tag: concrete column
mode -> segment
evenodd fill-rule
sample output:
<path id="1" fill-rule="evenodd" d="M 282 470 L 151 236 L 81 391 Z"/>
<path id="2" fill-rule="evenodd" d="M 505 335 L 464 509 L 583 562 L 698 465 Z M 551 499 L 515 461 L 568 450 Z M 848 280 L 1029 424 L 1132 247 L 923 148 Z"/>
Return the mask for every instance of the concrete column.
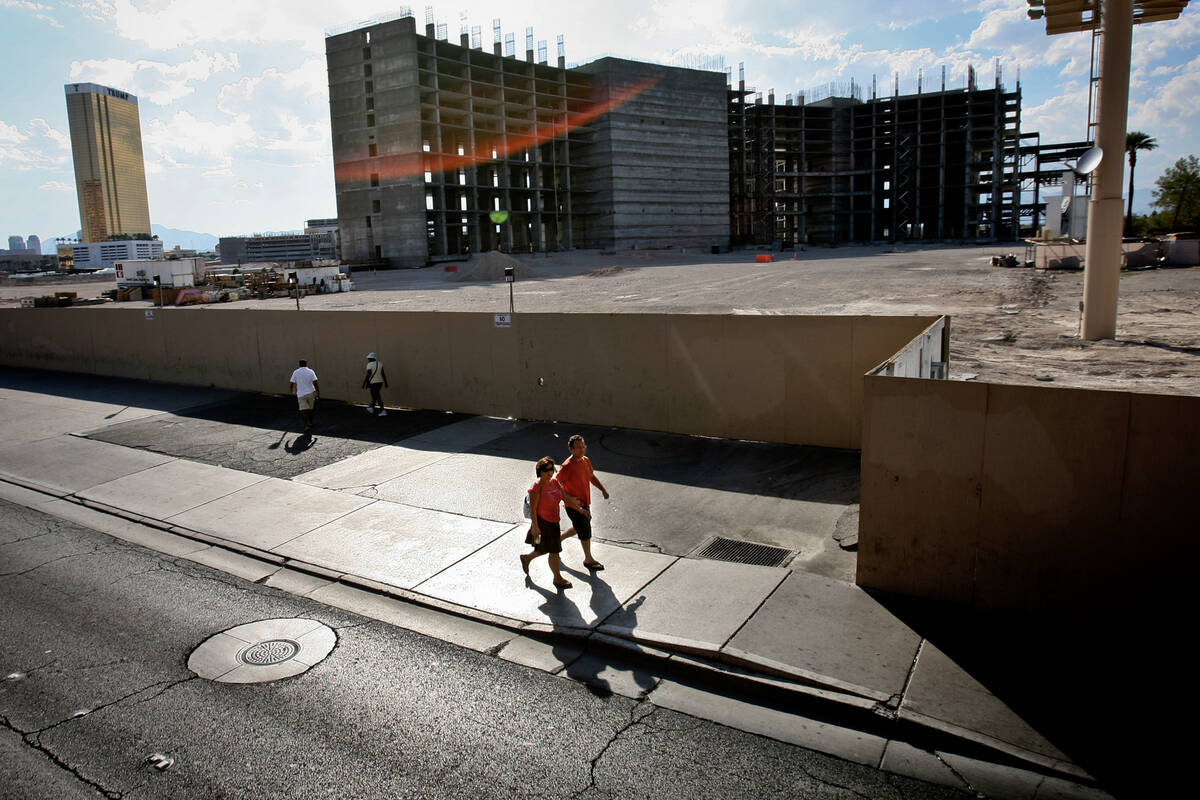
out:
<path id="1" fill-rule="evenodd" d="M 1085 257 L 1084 310 L 1082 332 L 1084 340 L 1115 338 L 1123 219 L 1123 172 L 1128 103 L 1132 30 L 1132 0 L 1104 0 L 1102 7 L 1101 59 L 1097 111 L 1096 145 L 1104 151 L 1104 157 L 1094 175 L 1089 211 Z"/>

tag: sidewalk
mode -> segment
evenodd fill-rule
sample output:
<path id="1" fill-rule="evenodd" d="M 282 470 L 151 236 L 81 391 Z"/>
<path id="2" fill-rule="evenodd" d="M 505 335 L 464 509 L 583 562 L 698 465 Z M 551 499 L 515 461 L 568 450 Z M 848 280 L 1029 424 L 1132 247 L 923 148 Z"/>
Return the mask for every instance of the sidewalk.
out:
<path id="1" fill-rule="evenodd" d="M 738 515 L 757 514 L 759 521 L 794 513 L 827 535 L 838 514 L 768 485 L 766 496 L 703 485 L 665 484 L 595 461 L 618 506 L 610 510 L 597 497 L 595 554 L 607 569 L 589 574 L 574 541 L 564 543 L 565 574 L 575 585 L 564 592 L 554 591 L 545 558 L 535 562 L 526 582 L 517 557 L 526 549 L 519 492 L 533 480 L 529 423 L 482 418 L 459 420 L 303 473 L 287 480 L 85 438 L 114 424 L 228 400 L 230 392 L 58 376 L 0 370 L 0 397 L 6 408 L 0 452 L 0 497 L 245 577 L 553 672 L 561 671 L 652 702 L 901 774 L 999 797 L 1104 797 L 1087 774 L 946 654 L 878 599 L 849 582 L 801 568 L 752 566 L 680 555 L 693 542 L 724 533 Z M 633 515 L 675 526 L 660 545 L 619 546 L 610 540 Z M 652 681 L 615 675 L 602 659 L 615 654 L 664 677 Z M 703 686 L 764 703 L 714 697 Z M 456 614 L 435 622 L 425 608 Z M 832 561 L 812 558 L 828 570 L 842 569 Z"/>

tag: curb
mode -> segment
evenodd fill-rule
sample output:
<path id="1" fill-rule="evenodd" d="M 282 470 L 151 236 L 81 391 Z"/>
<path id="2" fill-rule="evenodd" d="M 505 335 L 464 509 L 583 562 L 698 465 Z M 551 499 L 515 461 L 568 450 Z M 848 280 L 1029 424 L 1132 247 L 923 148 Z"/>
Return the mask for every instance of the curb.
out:
<path id="1" fill-rule="evenodd" d="M 900 698 L 806 670 L 786 665 L 734 648 L 719 648 L 679 637 L 657 636 L 615 626 L 567 626 L 513 619 L 369 579 L 270 553 L 261 549 L 103 504 L 0 472 L 0 481 L 159 531 L 243 556 L 273 567 L 284 568 L 380 596 L 501 629 L 549 643 L 568 642 L 588 653 L 613 656 L 624 662 L 667 673 L 675 680 L 712 693 L 743 699 L 930 750 L 944 750 L 1065 779 L 1087 786 L 1097 786 L 1093 778 L 1076 765 L 1036 753 L 990 736 L 900 707 Z"/>

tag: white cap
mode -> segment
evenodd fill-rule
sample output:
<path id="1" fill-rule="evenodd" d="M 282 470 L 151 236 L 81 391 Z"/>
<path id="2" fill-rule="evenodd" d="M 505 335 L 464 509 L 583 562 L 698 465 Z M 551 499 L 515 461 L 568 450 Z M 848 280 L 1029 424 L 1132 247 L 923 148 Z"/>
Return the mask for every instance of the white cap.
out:
<path id="1" fill-rule="evenodd" d="M 370 360 L 374 360 L 376 359 L 376 355 L 373 351 L 367 355 L 367 359 Z"/>

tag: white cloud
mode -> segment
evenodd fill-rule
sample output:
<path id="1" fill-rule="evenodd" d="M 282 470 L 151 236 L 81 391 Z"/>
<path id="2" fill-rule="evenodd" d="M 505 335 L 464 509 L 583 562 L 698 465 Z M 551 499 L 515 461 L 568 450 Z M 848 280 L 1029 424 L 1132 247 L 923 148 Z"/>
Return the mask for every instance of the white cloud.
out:
<path id="1" fill-rule="evenodd" d="M 1190 62 L 1182 67 L 1176 75 L 1161 85 L 1144 101 L 1131 103 L 1129 115 L 1129 128 L 1146 131 L 1160 140 L 1185 139 L 1200 126 L 1200 111 L 1195 100 L 1200 94 L 1200 55 Z"/>
<path id="2" fill-rule="evenodd" d="M 33 118 L 23 132 L 16 126 L 0 121 L 0 168 L 22 170 L 59 170 L 69 165 L 69 138 L 41 118 Z"/>
<path id="3" fill-rule="evenodd" d="M 51 6 L 29 0 L 0 0 L 0 7 L 20 9 L 32 13 L 35 18 L 46 22 L 51 26 L 57 28 L 63 27 L 51 13 L 56 10 Z"/>
<path id="4" fill-rule="evenodd" d="M 209 53 L 201 48 L 194 51 L 191 59 L 177 64 L 141 59 L 134 61 L 113 58 L 100 60 L 75 61 L 70 64 L 68 74 L 72 81 L 85 81 L 98 83 L 127 91 L 156 105 L 168 105 L 195 92 L 195 86 L 222 72 L 236 72 L 241 68 L 237 54 Z"/>
<path id="5" fill-rule="evenodd" d="M 233 151 L 251 146 L 257 141 L 256 131 L 244 120 L 235 119 L 228 122 L 216 122 L 199 119 L 189 111 L 178 111 L 166 119 L 152 119 L 143 125 L 143 142 L 146 149 L 172 166 L 208 166 L 227 157 Z"/>
<path id="6" fill-rule="evenodd" d="M 1072 84 L 1056 95 L 1037 105 L 1023 107 L 1022 112 L 1022 130 L 1026 132 L 1040 132 L 1042 143 L 1076 141 L 1084 140 L 1087 116 L 1088 96 L 1086 80 L 1083 84 Z"/>
<path id="7" fill-rule="evenodd" d="M 61 181 L 48 181 L 37 187 L 42 190 L 57 192 L 75 192 L 76 188 L 75 186 Z"/>
<path id="8" fill-rule="evenodd" d="M 334 3 L 311 0 L 210 0 L 202 4 L 187 0 L 161 0 L 157 2 L 137 4 L 131 0 L 78 0 L 79 7 L 93 19 L 105 22 L 122 38 L 142 43 L 151 48 L 166 50 L 217 41 L 258 45 L 292 44 L 311 52 L 324 52 L 324 27 L 378 14 L 396 13 L 397 4 L 381 0 L 364 0 L 354 3 Z"/>
<path id="9" fill-rule="evenodd" d="M 217 108 L 239 123 L 255 131 L 262 151 L 260 158 L 289 165 L 327 163 L 331 160 L 330 131 L 327 107 L 327 74 L 323 59 L 313 58 L 291 72 L 270 69 L 255 77 L 249 77 L 223 87 L 218 94 Z"/>

